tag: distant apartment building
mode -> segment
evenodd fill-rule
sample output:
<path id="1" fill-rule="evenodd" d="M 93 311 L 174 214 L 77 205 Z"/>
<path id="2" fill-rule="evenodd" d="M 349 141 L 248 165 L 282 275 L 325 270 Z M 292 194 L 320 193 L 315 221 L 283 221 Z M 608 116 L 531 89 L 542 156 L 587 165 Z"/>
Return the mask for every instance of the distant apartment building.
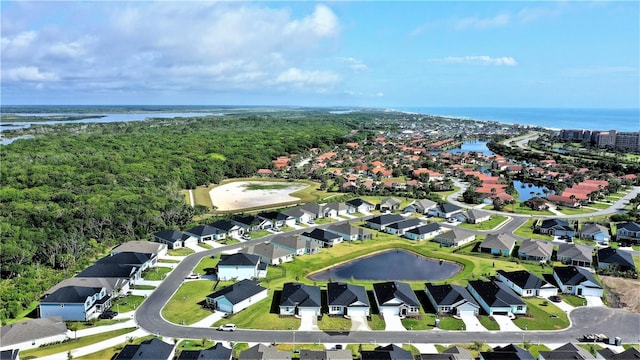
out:
<path id="1" fill-rule="evenodd" d="M 588 141 L 600 147 L 609 147 L 615 149 L 622 149 L 632 151 L 640 151 L 640 132 L 620 132 L 616 130 L 599 131 L 572 129 L 562 129 L 559 134 L 559 136 L 562 140 L 577 141 Z"/>

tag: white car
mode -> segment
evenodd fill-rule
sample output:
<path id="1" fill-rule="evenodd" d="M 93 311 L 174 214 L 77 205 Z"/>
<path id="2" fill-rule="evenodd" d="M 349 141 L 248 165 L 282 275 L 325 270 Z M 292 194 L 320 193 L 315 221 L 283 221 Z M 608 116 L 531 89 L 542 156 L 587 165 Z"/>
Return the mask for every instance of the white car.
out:
<path id="1" fill-rule="evenodd" d="M 187 279 L 200 279 L 201 277 L 202 276 L 198 273 L 192 273 L 185 278 Z"/>
<path id="2" fill-rule="evenodd" d="M 236 329 L 236 325 L 234 324 L 226 324 L 218 327 L 218 330 L 221 331 L 235 331 Z"/>

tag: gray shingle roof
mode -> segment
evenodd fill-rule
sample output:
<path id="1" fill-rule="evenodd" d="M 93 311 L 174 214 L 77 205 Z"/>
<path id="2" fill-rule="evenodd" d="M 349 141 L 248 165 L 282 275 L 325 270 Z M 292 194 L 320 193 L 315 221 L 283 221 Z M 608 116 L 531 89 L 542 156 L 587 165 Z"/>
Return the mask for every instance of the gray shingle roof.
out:
<path id="1" fill-rule="evenodd" d="M 202 350 L 182 350 L 177 360 L 230 360 L 232 355 L 232 349 L 226 348 L 220 343 L 216 343 L 216 345 L 208 349 Z"/>
<path id="2" fill-rule="evenodd" d="M 526 305 L 515 293 L 504 284 L 498 281 L 493 281 L 471 280 L 468 283 L 485 302 L 491 307 L 505 307 L 513 305 Z"/>
<path id="3" fill-rule="evenodd" d="M 635 265 L 632 254 L 626 251 L 618 250 L 614 249 L 610 247 L 599 249 L 597 253 L 598 261 L 604 263 L 612 263 L 619 264 L 622 268 L 629 267 L 635 270 Z"/>
<path id="4" fill-rule="evenodd" d="M 415 294 L 409 285 L 406 283 L 395 281 L 379 283 L 373 283 L 373 289 L 376 297 L 380 305 L 381 305 L 395 298 L 400 300 L 410 306 L 419 306 L 419 302 Z"/>
<path id="5" fill-rule="evenodd" d="M 537 241 L 530 239 L 526 239 L 522 241 L 522 242 L 518 252 L 531 256 L 542 257 L 546 257 L 550 258 L 553 252 L 553 244 L 548 241 Z"/>
<path id="6" fill-rule="evenodd" d="M 399 230 L 403 229 L 414 228 L 422 224 L 422 223 L 419 219 L 415 218 L 411 218 L 396 222 L 387 226 L 387 228 L 397 229 Z"/>
<path id="7" fill-rule="evenodd" d="M 397 214 L 382 214 L 366 220 L 367 223 L 369 223 L 388 226 L 390 224 L 405 220 L 406 219 L 402 216 Z"/>
<path id="8" fill-rule="evenodd" d="M 152 338 L 154 339 L 147 340 L 138 345 L 126 345 L 122 350 L 115 358 L 115 360 L 150 360 L 167 359 L 173 351 L 175 345 L 168 344 L 157 338 Z"/>
<path id="9" fill-rule="evenodd" d="M 417 227 L 413 229 L 406 231 L 409 233 L 418 234 L 419 235 L 431 233 L 437 231 L 441 229 L 440 225 L 436 223 L 431 223 L 429 224 Z"/>
<path id="10" fill-rule="evenodd" d="M 285 283 L 281 295 L 280 306 L 289 306 L 312 307 L 321 307 L 321 296 L 320 287 L 297 283 Z"/>
<path id="11" fill-rule="evenodd" d="M 222 254 L 218 265 L 229 266 L 254 266 L 259 263 L 259 256 L 252 254 L 245 253 L 239 252 L 241 253 L 229 254 Z"/>
<path id="12" fill-rule="evenodd" d="M 591 262 L 593 258 L 592 254 L 594 250 L 594 247 L 586 245 L 578 244 L 571 244 L 563 243 L 559 245 L 557 253 L 557 258 L 568 258 L 574 260 Z"/>
<path id="13" fill-rule="evenodd" d="M 46 296 L 40 300 L 40 303 L 64 303 L 68 304 L 73 303 L 84 303 L 88 297 L 91 297 L 99 293 L 103 289 L 100 287 L 93 287 L 71 286 L 67 286 L 58 289 L 52 293 Z"/>
<path id="14" fill-rule="evenodd" d="M 523 289 L 540 289 L 544 286 L 549 284 L 549 283 L 526 270 L 510 271 L 498 270 L 497 273 L 500 274 L 518 286 Z"/>
<path id="15" fill-rule="evenodd" d="M 338 306 L 349 306 L 356 302 L 360 302 L 364 304 L 363 306 L 369 306 L 369 300 L 365 288 L 362 286 L 350 284 L 332 282 L 327 284 L 327 297 L 329 306 L 335 305 Z"/>
<path id="16" fill-rule="evenodd" d="M 52 317 L 48 318 L 41 318 L 23 321 L 8 325 L 2 326 L 0 329 L 0 337 L 2 340 L 2 346 L 7 346 L 37 339 L 66 334 L 67 330 L 66 324 L 62 321 L 61 317 Z"/>
<path id="17" fill-rule="evenodd" d="M 464 300 L 465 300 L 474 305 L 480 307 L 470 293 L 463 287 L 458 285 L 442 284 L 444 285 L 435 285 L 431 283 L 426 283 L 425 288 L 431 295 L 439 306 L 443 306 L 452 305 Z"/>
<path id="18" fill-rule="evenodd" d="M 150 253 L 154 254 L 159 252 L 162 248 L 166 248 L 166 245 L 155 242 L 145 241 L 129 241 L 118 246 L 111 251 L 113 253 L 128 252 Z"/>
<path id="19" fill-rule="evenodd" d="M 516 240 L 513 236 L 505 233 L 499 234 L 491 234 L 487 235 L 484 241 L 480 245 L 481 248 L 488 248 L 493 249 L 508 250 L 512 249 L 515 244 Z"/>
<path id="20" fill-rule="evenodd" d="M 208 295 L 207 298 L 213 299 L 218 297 L 223 296 L 232 304 L 237 304 L 244 300 L 261 292 L 267 290 L 267 289 L 261 286 L 258 282 L 251 280 L 245 279 Z"/>
<path id="21" fill-rule="evenodd" d="M 589 281 L 595 284 L 599 284 L 595 277 L 586 269 L 574 266 L 569 266 L 565 267 L 554 267 L 553 271 L 564 285 L 578 285 L 585 281 Z"/>

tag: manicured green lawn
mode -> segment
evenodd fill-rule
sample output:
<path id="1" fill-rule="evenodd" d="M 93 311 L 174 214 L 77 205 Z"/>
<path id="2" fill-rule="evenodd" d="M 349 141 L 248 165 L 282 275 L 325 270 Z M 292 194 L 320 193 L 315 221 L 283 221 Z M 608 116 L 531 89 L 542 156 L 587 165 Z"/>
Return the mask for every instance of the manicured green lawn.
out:
<path id="1" fill-rule="evenodd" d="M 327 314 L 323 314 L 322 319 L 318 321 L 318 327 L 322 330 L 335 330 L 350 331 L 352 321 L 341 316 L 330 316 Z"/>
<path id="2" fill-rule="evenodd" d="M 198 350 L 207 349 L 214 346 L 217 342 L 215 341 L 205 339 L 195 340 L 189 339 L 187 340 L 183 340 L 178 343 L 176 350 L 180 351 L 185 350 Z"/>
<path id="3" fill-rule="evenodd" d="M 173 264 L 180 263 L 180 260 L 168 259 L 159 259 L 158 262 L 158 264 L 166 263 L 167 264 Z"/>
<path id="4" fill-rule="evenodd" d="M 284 330 L 299 329 L 301 320 L 293 316 L 281 317 L 275 313 L 270 313 L 271 306 L 273 300 L 274 290 L 270 288 L 268 297 L 239 312 L 217 322 L 212 325 L 215 327 L 227 323 L 235 323 L 239 328 L 254 329 L 277 330 Z"/>
<path id="5" fill-rule="evenodd" d="M 97 326 L 113 325 L 118 323 L 128 321 L 128 319 L 122 319 L 118 320 L 114 319 L 94 319 L 96 320 L 84 321 L 65 321 L 69 330 L 81 330 L 89 328 L 93 328 Z"/>
<path id="6" fill-rule="evenodd" d="M 213 274 L 214 271 L 217 264 L 219 260 L 219 256 L 213 257 L 209 256 L 202 259 L 199 264 L 195 267 L 193 271 L 194 273 L 205 274 Z"/>
<path id="7" fill-rule="evenodd" d="M 120 312 L 118 313 L 123 313 L 131 311 L 137 309 L 145 298 L 146 297 L 135 295 L 129 295 L 123 298 L 115 300 L 111 309 Z"/>
<path id="8" fill-rule="evenodd" d="M 527 238 L 542 240 L 553 240 L 553 237 L 544 234 L 534 233 L 533 230 L 533 226 L 537 220 L 535 219 L 531 219 L 514 231 L 515 235 Z"/>
<path id="9" fill-rule="evenodd" d="M 591 203 L 593 204 L 589 204 L 586 206 L 598 209 L 604 209 L 608 208 L 612 206 L 612 204 L 596 203 Z"/>
<path id="10" fill-rule="evenodd" d="M 167 251 L 168 255 L 173 256 L 186 256 L 194 253 L 194 250 L 193 250 L 189 248 L 182 248 L 178 249 L 172 249 Z"/>
<path id="11" fill-rule="evenodd" d="M 137 338 L 122 344 L 96 352 L 79 357 L 74 357 L 75 360 L 84 360 L 107 359 L 113 359 L 118 352 L 120 352 L 125 345 L 134 344 L 139 344 L 147 340 L 153 339 L 156 336 L 152 335 L 148 335 L 143 337 Z"/>
<path id="12" fill-rule="evenodd" d="M 441 317 L 440 319 L 440 323 L 439 328 L 443 330 L 466 330 L 466 326 L 462 320 L 451 317 Z"/>
<path id="13" fill-rule="evenodd" d="M 429 330 L 435 328 L 435 323 L 436 315 L 432 313 L 425 313 L 421 306 L 420 311 L 421 319 L 407 318 L 401 320 L 404 327 L 408 330 Z"/>
<path id="14" fill-rule="evenodd" d="M 569 326 L 569 321 L 565 312 L 547 300 L 536 298 L 527 299 L 523 298 L 522 300 L 527 304 L 527 313 L 529 316 L 518 315 L 516 319 L 512 321 L 519 327 L 524 330 L 556 330 L 563 329 Z M 544 301 L 548 302 L 546 306 L 541 305 Z"/>
<path id="15" fill-rule="evenodd" d="M 519 206 L 523 201 L 517 201 L 513 204 L 509 204 L 504 206 L 503 211 L 518 214 L 526 214 L 536 216 L 554 215 L 554 213 L 550 211 L 546 210 L 540 211 L 536 210 L 532 210 L 532 209 L 526 206 Z"/>
<path id="16" fill-rule="evenodd" d="M 585 306 L 585 302 L 586 300 L 577 296 L 573 295 L 561 295 L 563 301 L 574 307 Z"/>
<path id="17" fill-rule="evenodd" d="M 213 292 L 212 288 L 215 282 L 208 280 L 199 280 L 195 281 L 184 282 L 165 306 L 162 311 L 162 316 L 168 321 L 178 324 L 190 325 L 212 314 L 211 310 L 206 309 L 202 307 L 205 301 L 205 297 Z M 220 284 L 218 290 L 225 285 Z"/>
<path id="18" fill-rule="evenodd" d="M 172 269 L 173 268 L 167 267 L 163 267 L 157 266 L 159 267 L 149 268 L 143 272 L 142 276 L 144 280 L 152 281 L 156 281 L 163 280 L 166 276 Z"/>
<path id="19" fill-rule="evenodd" d="M 150 285 L 134 285 L 130 287 L 132 288 L 130 289 L 135 290 L 153 290 L 157 287 Z"/>
<path id="20" fill-rule="evenodd" d="M 259 230 L 261 231 L 255 231 L 250 233 L 250 236 L 254 239 L 260 238 L 272 234 L 268 231 L 264 230 Z"/>
<path id="21" fill-rule="evenodd" d="M 539 359 L 539 352 L 542 351 L 550 351 L 551 349 L 545 345 L 537 344 L 529 344 L 528 349 L 529 352 L 533 355 L 535 359 Z M 524 347 L 524 344 L 517 344 L 521 347 Z"/>
<path id="22" fill-rule="evenodd" d="M 458 225 L 461 227 L 477 230 L 490 230 L 495 228 L 502 223 L 507 220 L 507 216 L 496 215 L 492 215 L 490 219 L 486 221 L 476 224 L 462 223 Z"/>
<path id="23" fill-rule="evenodd" d="M 46 356 L 75 349 L 93 344 L 132 332 L 137 329 L 134 327 L 130 327 L 87 336 L 61 343 L 43 347 L 23 351 L 19 352 L 20 358 L 25 359 Z"/>
<path id="24" fill-rule="evenodd" d="M 371 315 L 371 320 L 367 321 L 369 326 L 372 330 L 384 330 L 385 328 L 385 324 L 384 320 L 381 315 Z"/>
<path id="25" fill-rule="evenodd" d="M 587 214 L 597 211 L 593 209 L 583 208 L 585 207 L 581 208 L 563 208 L 559 211 L 564 214 L 567 215 L 572 215 Z"/>
<path id="26" fill-rule="evenodd" d="M 198 246 L 208 250 L 211 249 L 213 249 L 213 246 L 207 243 L 201 242 L 202 243 L 198 243 Z"/>
<path id="27" fill-rule="evenodd" d="M 486 315 L 482 315 L 478 316 L 480 322 L 486 329 L 491 331 L 496 330 L 500 330 L 499 324 L 491 317 Z"/>

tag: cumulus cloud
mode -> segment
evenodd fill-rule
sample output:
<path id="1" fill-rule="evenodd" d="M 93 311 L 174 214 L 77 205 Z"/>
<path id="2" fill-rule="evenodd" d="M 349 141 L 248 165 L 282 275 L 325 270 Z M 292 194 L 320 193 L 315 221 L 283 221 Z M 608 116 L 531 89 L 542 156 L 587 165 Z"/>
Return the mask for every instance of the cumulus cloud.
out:
<path id="1" fill-rule="evenodd" d="M 507 66 L 517 66 L 517 61 L 512 57 L 502 57 L 480 56 L 463 56 L 459 57 L 448 57 L 440 59 L 434 59 L 430 62 L 452 64 L 475 64 L 484 65 Z"/>
<path id="2" fill-rule="evenodd" d="M 339 28 L 338 24 L 338 20 L 335 14 L 327 6 L 321 5 L 317 5 L 314 12 L 310 15 L 300 20 L 296 20 L 289 23 L 286 28 L 287 33 L 309 32 L 319 36 L 333 36 L 337 34 Z"/>
<path id="3" fill-rule="evenodd" d="M 275 80 L 275 83 L 280 84 L 294 84 L 298 86 L 319 85 L 326 86 L 335 84 L 340 81 L 340 77 L 336 74 L 328 71 L 319 71 L 317 70 L 307 71 L 296 68 L 289 68 L 278 75 Z"/>

